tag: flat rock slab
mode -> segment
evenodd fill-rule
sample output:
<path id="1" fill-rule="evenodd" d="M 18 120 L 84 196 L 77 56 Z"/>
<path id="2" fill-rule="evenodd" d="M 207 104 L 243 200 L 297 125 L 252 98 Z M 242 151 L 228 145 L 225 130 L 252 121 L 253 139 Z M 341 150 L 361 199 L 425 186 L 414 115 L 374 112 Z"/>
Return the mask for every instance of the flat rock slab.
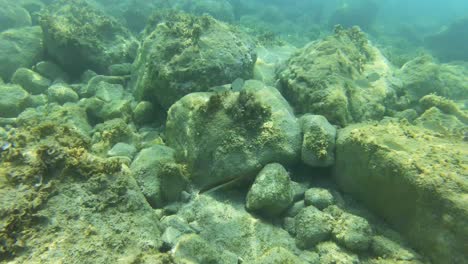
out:
<path id="1" fill-rule="evenodd" d="M 398 229 L 413 245 L 427 255 L 436 263 L 466 263 L 468 259 L 466 238 L 468 237 L 468 175 L 467 167 L 468 161 L 468 144 L 459 139 L 441 137 L 440 135 L 422 128 L 401 123 L 388 122 L 379 124 L 360 124 L 347 127 L 339 132 L 337 143 L 337 157 L 335 178 L 342 190 L 351 194 Z"/>

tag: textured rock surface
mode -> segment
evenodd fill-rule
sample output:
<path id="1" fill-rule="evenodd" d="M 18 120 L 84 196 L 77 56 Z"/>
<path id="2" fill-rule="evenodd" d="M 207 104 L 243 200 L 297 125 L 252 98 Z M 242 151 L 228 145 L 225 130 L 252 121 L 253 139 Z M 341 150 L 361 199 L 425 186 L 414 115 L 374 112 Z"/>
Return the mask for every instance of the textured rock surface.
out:
<path id="1" fill-rule="evenodd" d="M 301 158 L 304 163 L 310 166 L 317 167 L 325 167 L 333 165 L 335 161 L 335 150 L 336 128 L 330 124 L 324 116 L 314 115 L 307 114 L 301 117 L 299 121 L 303 135 L 303 140 L 301 152 Z"/>
<path id="2" fill-rule="evenodd" d="M 332 217 L 327 214 L 322 212 L 313 206 L 309 206 L 302 209 L 295 217 L 296 244 L 301 248 L 305 249 L 309 249 L 314 247 L 318 243 L 326 240 L 330 237 L 332 229 Z"/>
<path id="3" fill-rule="evenodd" d="M 0 84 L 0 117 L 15 117 L 21 113 L 30 103 L 30 96 L 28 92 L 21 88 L 21 86 L 15 85 L 10 85 Z"/>
<path id="4" fill-rule="evenodd" d="M 165 206 L 169 202 L 178 200 L 182 191 L 183 191 L 187 184 L 184 173 L 183 168 L 174 161 L 174 150 L 167 147 L 157 145 L 150 148 L 143 149 L 137 156 L 131 165 L 131 169 L 136 180 L 147 200 L 152 206 L 157 208 Z"/>
<path id="5" fill-rule="evenodd" d="M 348 127 L 340 131 L 337 143 L 337 161 L 335 178 L 341 188 L 363 202 L 371 209 L 385 219 L 406 236 L 413 246 L 432 258 L 434 262 L 447 263 L 467 262 L 466 247 L 468 212 L 467 201 L 468 185 L 466 168 L 468 153 L 467 142 L 451 137 L 445 138 L 432 131 L 399 123 L 390 123 L 377 125 L 365 124 Z"/>
<path id="6" fill-rule="evenodd" d="M 42 31 L 40 27 L 37 26 L 33 27 L 27 27 L 15 29 L 11 29 L 0 33 L 0 75 L 5 81 L 9 81 L 14 72 L 21 67 L 31 67 L 42 58 L 44 50 L 42 40 Z"/>
<path id="7" fill-rule="evenodd" d="M 122 26 L 117 21 L 94 8 L 85 1 L 81 0 L 73 0 L 69 1 L 61 0 L 50 5 L 41 15 L 40 24 L 44 32 L 44 40 L 47 53 L 69 73 L 76 78 L 87 69 L 91 69 L 99 73 L 106 73 L 109 66 L 118 63 L 130 62 L 134 57 L 138 44 L 129 31 Z"/>
<path id="8" fill-rule="evenodd" d="M 301 138 L 299 126 L 288 104 L 275 88 L 269 87 L 258 81 L 247 81 L 241 92 L 199 93 L 195 93 L 185 96 L 170 108 L 166 125 L 166 136 L 168 145 L 176 150 L 178 157 L 188 164 L 188 169 L 193 173 L 192 180 L 202 188 L 226 182 L 230 180 L 245 177 L 253 177 L 266 164 L 280 161 L 284 165 L 298 160 L 301 142 Z"/>
<path id="9" fill-rule="evenodd" d="M 51 83 L 51 81 L 46 78 L 35 72 L 26 68 L 20 68 L 15 71 L 12 77 L 11 83 L 16 84 L 21 86 L 30 93 L 35 95 L 40 94 L 46 92 Z"/>
<path id="10" fill-rule="evenodd" d="M 277 163 L 273 163 L 265 166 L 258 174 L 246 197 L 246 206 L 247 210 L 257 212 L 271 216 L 276 216 L 282 213 L 285 209 L 289 207 L 293 201 L 293 192 L 290 178 L 288 173 L 282 165 Z"/>
<path id="11" fill-rule="evenodd" d="M 160 18 L 155 18 L 155 29 L 145 38 L 134 66 L 135 70 L 133 79 L 136 98 L 140 100 L 149 100 L 157 103 L 168 109 L 172 104 L 185 95 L 192 92 L 208 91 L 209 87 L 230 83 L 237 78 L 248 79 L 252 77 L 254 64 L 256 59 L 253 42 L 244 34 L 234 31 L 230 26 L 207 16 L 196 17 L 179 13 L 171 13 Z"/>
<path id="12" fill-rule="evenodd" d="M 337 27 L 334 35 L 327 37 L 322 40 L 308 44 L 293 55 L 279 72 L 279 76 L 282 94 L 294 105 L 297 113 L 312 113 L 325 116 L 333 124 L 344 126 L 350 123 L 373 119 L 381 119 L 386 111 L 386 101 L 394 97 L 394 93 L 387 80 L 391 73 L 391 68 L 379 50 L 370 44 L 363 33 L 356 27 L 347 30 Z"/>

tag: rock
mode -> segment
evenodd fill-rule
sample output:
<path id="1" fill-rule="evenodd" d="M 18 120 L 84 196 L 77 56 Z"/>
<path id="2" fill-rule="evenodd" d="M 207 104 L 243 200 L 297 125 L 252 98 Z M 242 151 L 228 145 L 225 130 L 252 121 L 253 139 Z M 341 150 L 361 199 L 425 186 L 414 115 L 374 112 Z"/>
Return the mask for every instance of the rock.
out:
<path id="1" fill-rule="evenodd" d="M 361 124 L 348 127 L 338 133 L 335 179 L 341 189 L 360 201 L 376 214 L 383 218 L 406 238 L 417 249 L 428 256 L 436 263 L 466 263 L 467 257 L 463 244 L 468 234 L 466 227 L 468 220 L 468 204 L 465 199 L 468 186 L 464 164 L 468 162 L 468 145 L 462 138 L 447 137 L 429 130 L 402 122 L 383 122 L 379 124 Z"/>
<path id="2" fill-rule="evenodd" d="M 134 57 L 138 45 L 136 40 L 129 31 L 112 18 L 107 16 L 100 11 L 94 8 L 84 0 L 60 0 L 50 5 L 41 13 L 40 20 L 40 24 L 44 32 L 44 42 L 48 55 L 52 58 L 74 78 L 78 78 L 86 69 L 90 69 L 100 74 L 106 73 L 110 65 L 121 63 L 131 62 Z"/>
<path id="3" fill-rule="evenodd" d="M 456 116 L 442 112 L 439 108 L 435 107 L 431 107 L 423 113 L 415 120 L 414 119 L 414 124 L 424 128 L 428 129 L 445 136 L 460 138 L 460 139 L 464 137 L 467 124 L 460 121 Z"/>
<path id="4" fill-rule="evenodd" d="M 344 126 L 350 123 L 368 120 L 381 119 L 385 112 L 387 103 L 394 96 L 394 92 L 388 81 L 392 74 L 391 67 L 379 50 L 370 44 L 364 34 L 356 27 L 346 30 L 337 26 L 335 34 L 318 41 L 312 42 L 294 54 L 278 72 L 281 91 L 299 114 L 312 113 L 325 116 L 332 124 Z"/>
<path id="5" fill-rule="evenodd" d="M 443 61 L 459 60 L 463 60 L 468 61 L 468 54 L 464 50 L 468 43 L 468 16 L 457 20 L 452 23 L 439 32 L 426 37 L 425 44 L 437 57 Z"/>
<path id="6" fill-rule="evenodd" d="M 237 264 L 238 260 L 237 256 L 232 253 L 225 250 L 215 244 L 209 243 L 198 235 L 194 234 L 189 234 L 181 237 L 177 245 L 173 251 L 173 255 L 177 263 L 216 263 Z"/>
<path id="7" fill-rule="evenodd" d="M 58 102 L 56 103 L 63 104 L 69 102 L 76 102 L 80 99 L 78 95 L 73 89 L 62 83 L 58 83 L 51 86 L 47 89 L 48 98 L 50 102 Z"/>
<path id="8" fill-rule="evenodd" d="M 313 206 L 309 206 L 302 209 L 295 217 L 296 241 L 297 246 L 303 249 L 309 249 L 314 247 L 318 243 L 326 240 L 330 237 L 332 229 L 331 221 L 331 217 L 327 214 L 322 212 Z"/>
<path id="9" fill-rule="evenodd" d="M 302 209 L 306 207 L 304 200 L 302 200 L 295 202 L 287 211 L 287 216 L 291 217 L 295 217 Z"/>
<path id="10" fill-rule="evenodd" d="M 265 166 L 257 176 L 246 197 L 246 206 L 247 210 L 261 213 L 270 216 L 278 216 L 290 206 L 293 201 L 293 191 L 291 185 L 291 181 L 288 173 L 281 164 L 273 163 Z"/>
<path id="11" fill-rule="evenodd" d="M 134 120 L 137 124 L 143 124 L 150 123 L 155 121 L 154 114 L 155 109 L 154 108 L 152 103 L 147 101 L 141 101 L 143 102 L 139 102 L 133 110 L 133 114 Z"/>
<path id="12" fill-rule="evenodd" d="M 104 99 L 109 100 L 113 98 L 122 99 L 123 93 L 122 88 L 126 81 L 124 77 L 120 76 L 112 76 L 96 75 L 89 71 L 89 76 L 85 77 L 85 79 L 90 79 L 84 83 L 87 85 L 83 86 L 80 92 L 80 96 L 85 97 L 90 97 L 95 95 L 99 89 L 102 89 L 102 95 Z M 114 92 L 117 94 L 113 95 L 113 93 Z M 115 86 L 119 84 L 121 86 Z"/>
<path id="13" fill-rule="evenodd" d="M 179 199 L 182 191 L 186 188 L 187 182 L 183 167 L 175 162 L 174 156 L 175 152 L 170 148 L 163 146 L 155 145 L 155 146 L 141 150 L 132 163 L 130 167 L 133 175 L 137 181 L 143 193 L 150 204 L 155 208 L 160 208 L 169 203 Z"/>
<path id="14" fill-rule="evenodd" d="M 421 107 L 425 110 L 429 109 L 433 107 L 436 107 L 446 114 L 455 116 L 457 119 L 464 123 L 468 125 L 468 114 L 461 110 L 456 104 L 456 103 L 449 99 L 433 94 L 429 94 L 431 95 L 427 95 L 420 99 L 420 101 Z"/>
<path id="15" fill-rule="evenodd" d="M 104 104 L 97 114 L 102 120 L 108 120 L 116 118 L 121 118 L 127 120 L 131 117 L 132 113 L 131 105 L 131 101 L 129 100 L 114 100 L 116 101 L 111 101 Z"/>
<path id="16" fill-rule="evenodd" d="M 43 94 L 39 94 L 37 95 L 31 95 L 30 98 L 30 106 L 32 107 L 36 107 L 43 106 L 49 103 L 49 100 L 47 95 Z"/>
<path id="17" fill-rule="evenodd" d="M 312 205 L 317 208 L 321 210 L 322 210 L 331 205 L 334 204 L 334 198 L 332 194 L 331 194 L 329 190 L 320 188 L 311 188 L 305 192 L 304 202 L 306 206 Z"/>
<path id="18" fill-rule="evenodd" d="M 241 92 L 201 93 L 193 93 L 184 97 L 172 106 L 169 111 L 166 126 L 167 145 L 174 148 L 182 160 L 187 163 L 193 182 L 203 189 L 209 188 L 236 179 L 255 176 L 267 163 L 280 162 L 285 165 L 298 161 L 301 142 L 300 130 L 292 111 L 288 104 L 275 88 L 269 87 L 257 81 L 246 81 Z"/>
<path id="19" fill-rule="evenodd" d="M 407 249 L 395 242 L 383 236 L 372 236 L 371 250 L 375 255 L 380 257 L 384 256 L 388 258 L 393 258 L 398 260 L 411 261 L 415 261 L 421 258 L 419 255 L 411 250 Z"/>
<path id="20" fill-rule="evenodd" d="M 27 91 L 34 95 L 38 94 L 45 93 L 47 89 L 51 84 L 51 81 L 43 77 L 39 74 L 31 70 L 24 68 L 20 68 L 13 74 L 11 82 L 19 85 L 23 87 Z"/>
<path id="21" fill-rule="evenodd" d="M 144 40 L 138 56 L 134 64 L 133 80 L 134 94 L 138 100 L 148 99 L 166 109 L 186 94 L 196 92 L 207 91 L 210 87 L 231 83 L 237 78 L 248 79 L 252 77 L 252 72 L 256 57 L 253 42 L 246 36 L 234 30 L 229 26 L 208 16 L 197 17 L 180 13 L 173 12 L 154 20 L 155 30 L 148 35 Z"/>
<path id="22" fill-rule="evenodd" d="M 43 76 L 51 80 L 56 81 L 62 81 L 67 82 L 71 79 L 70 78 L 67 73 L 64 72 L 58 65 L 53 62 L 49 61 L 40 61 L 34 66 L 33 70 Z"/>
<path id="23" fill-rule="evenodd" d="M 304 264 L 309 263 L 301 259 L 288 250 L 285 249 L 280 247 L 274 247 L 276 248 L 272 248 L 266 252 L 261 256 L 259 258 L 255 263 L 260 264 L 275 264 L 284 263 Z"/>
<path id="24" fill-rule="evenodd" d="M 343 213 L 336 221 L 333 228 L 332 234 L 335 240 L 346 248 L 352 251 L 367 251 L 371 243 L 373 234 L 372 229 L 367 220 L 361 217 L 347 213 Z"/>
<path id="25" fill-rule="evenodd" d="M 404 64 L 399 70 L 395 72 L 395 76 L 402 82 L 395 87 L 398 95 L 397 106 L 397 110 L 404 110 L 410 107 L 415 107 L 421 98 L 432 93 L 455 100 L 468 99 L 468 69 L 465 65 L 451 64 L 436 64 L 430 56 L 420 56 Z"/>
<path id="26" fill-rule="evenodd" d="M 0 117 L 15 117 L 19 115 L 30 103 L 30 96 L 28 92 L 24 90 L 21 86 L 8 84 L 0 84 Z"/>
<path id="27" fill-rule="evenodd" d="M 293 239 L 285 230 L 280 227 L 264 221 L 260 221 L 245 210 L 245 206 L 240 195 L 235 198 L 228 196 L 223 192 L 216 192 L 208 194 L 197 194 L 194 199 L 180 209 L 178 215 L 184 218 L 190 223 L 196 223 L 199 235 L 211 244 L 221 245 L 224 249 L 233 253 L 243 260 L 243 263 L 254 263 L 263 254 L 273 248 L 281 247 L 292 252 L 298 252 Z"/>
<path id="28" fill-rule="evenodd" d="M 358 256 L 355 254 L 348 252 L 344 250 L 334 243 L 330 241 L 326 241 L 317 245 L 316 250 L 319 255 L 319 264 L 334 264 L 336 263 L 357 264 L 361 263 Z"/>
<path id="29" fill-rule="evenodd" d="M 301 152 L 301 158 L 304 163 L 310 166 L 317 167 L 327 167 L 333 165 L 335 160 L 335 150 L 336 128 L 330 124 L 324 116 L 307 114 L 301 117 L 299 121 L 303 135 L 303 140 Z"/>
<path id="30" fill-rule="evenodd" d="M 124 89 L 122 85 L 120 84 L 114 84 L 103 81 L 99 82 L 98 82 L 94 88 L 96 92 L 95 95 L 98 98 L 106 102 L 110 102 L 118 100 L 123 99 L 124 93 Z"/>
<path id="31" fill-rule="evenodd" d="M 0 33 L 0 77 L 7 81 L 9 81 L 16 70 L 21 67 L 31 67 L 42 58 L 43 54 L 42 31 L 40 27 L 36 26 L 34 27 L 27 27 L 15 29 L 11 29 Z"/>
<path id="32" fill-rule="evenodd" d="M 27 27 L 32 25 L 31 17 L 26 9 L 22 8 L 17 2 L 6 0 L 0 0 L 0 6 L 3 6 L 0 10 L 0 32 L 8 29 L 15 28 Z"/>
<path id="33" fill-rule="evenodd" d="M 131 75 L 132 68 L 132 64 L 130 63 L 119 63 L 121 64 L 116 64 L 110 65 L 108 71 L 110 76 L 126 76 Z"/>
<path id="34" fill-rule="evenodd" d="M 119 142 L 113 146 L 111 150 L 108 151 L 107 155 L 110 157 L 119 156 L 123 156 L 133 159 L 134 156 L 137 151 L 136 147 L 127 143 Z"/>

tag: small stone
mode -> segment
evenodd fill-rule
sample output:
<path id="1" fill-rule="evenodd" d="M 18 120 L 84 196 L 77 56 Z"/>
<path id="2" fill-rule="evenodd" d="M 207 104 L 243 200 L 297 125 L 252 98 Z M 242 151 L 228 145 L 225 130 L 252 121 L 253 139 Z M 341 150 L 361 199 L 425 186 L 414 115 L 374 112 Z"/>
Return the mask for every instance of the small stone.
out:
<path id="1" fill-rule="evenodd" d="M 13 85 L 7 84 L 9 85 L 0 85 L 0 117 L 15 117 L 19 115 L 30 103 L 30 96 L 28 92 L 24 90 L 21 86 L 17 85 Z"/>
<path id="2" fill-rule="evenodd" d="M 66 85 L 66 84 L 59 83 L 53 85 L 49 87 L 47 91 L 49 100 L 51 102 L 56 102 L 60 104 L 63 104 L 69 102 L 76 102 L 80 99 L 79 98 L 78 94 L 71 88 Z"/>
<path id="3" fill-rule="evenodd" d="M 254 262 L 257 264 L 273 264 L 286 263 L 303 264 L 308 263 L 298 257 L 290 251 L 282 247 L 275 247 L 270 249 L 266 252 L 258 259 Z"/>
<path id="4" fill-rule="evenodd" d="M 290 217 L 295 217 L 302 209 L 306 207 L 304 201 L 305 200 L 300 200 L 293 204 L 287 211 L 286 215 Z"/>
<path id="5" fill-rule="evenodd" d="M 332 194 L 328 190 L 320 188 L 312 188 L 308 190 L 305 193 L 304 201 L 306 205 L 312 205 L 317 208 L 321 210 L 333 204 L 334 202 L 334 198 Z"/>
<path id="6" fill-rule="evenodd" d="M 112 101 L 104 104 L 101 110 L 99 111 L 98 116 L 102 118 L 104 120 L 108 120 L 116 118 L 121 118 L 125 119 L 131 116 L 131 102 L 128 100 L 115 100 L 117 101 Z"/>
<path id="7" fill-rule="evenodd" d="M 30 106 L 32 107 L 36 107 L 46 105 L 49 101 L 48 96 L 44 94 L 40 94 L 36 95 L 31 95 L 30 98 Z"/>
<path id="8" fill-rule="evenodd" d="M 51 80 L 59 80 L 67 82 L 69 81 L 69 77 L 67 73 L 62 70 L 58 65 L 50 61 L 42 61 L 37 63 L 34 67 L 34 71 Z"/>
<path id="9" fill-rule="evenodd" d="M 137 150 L 135 146 L 125 143 L 120 142 L 116 144 L 108 151 L 107 155 L 110 157 L 121 156 L 129 157 L 131 159 L 133 158 Z"/>
<path id="10" fill-rule="evenodd" d="M 347 213 L 343 213 L 339 219 L 335 222 L 334 227 L 332 233 L 334 238 L 337 242 L 345 247 L 350 250 L 355 251 L 366 251 L 369 247 L 371 243 L 373 234 L 372 229 L 367 220 L 361 217 Z"/>
<path id="11" fill-rule="evenodd" d="M 33 71 L 26 68 L 18 68 L 12 77 L 12 83 L 16 84 L 21 85 L 24 89 L 32 94 L 40 94 L 45 92 L 52 82 L 48 79 Z"/>
<path id="12" fill-rule="evenodd" d="M 234 254 L 230 252 L 217 247 L 216 244 L 210 243 L 204 239 L 200 236 L 195 234 L 189 234 L 181 236 L 177 245 L 173 251 L 173 255 L 175 259 L 175 263 L 234 263 L 232 264 L 238 263 L 238 257 Z"/>
<path id="13" fill-rule="evenodd" d="M 327 240 L 330 236 L 332 230 L 331 221 L 331 216 L 327 215 L 311 205 L 302 209 L 295 217 L 296 243 L 299 248 L 305 249 L 309 249 L 314 247 L 319 242 Z"/>
<path id="14" fill-rule="evenodd" d="M 275 163 L 267 165 L 260 171 L 247 195 L 246 204 L 246 208 L 250 211 L 256 211 L 271 216 L 280 214 L 291 205 L 293 198 L 293 191 L 291 185 L 291 181 L 288 173 L 281 164 Z"/>
<path id="15" fill-rule="evenodd" d="M 316 250 L 320 257 L 319 263 L 322 264 L 337 264 L 335 263 L 357 264 L 361 263 L 358 256 L 355 254 L 348 252 L 340 247 L 332 241 L 327 241 L 317 245 Z"/>
<path id="16" fill-rule="evenodd" d="M 96 91 L 96 97 L 106 102 L 109 102 L 119 100 L 123 98 L 124 90 L 122 85 L 118 84 L 114 84 L 102 81 L 97 84 Z"/>

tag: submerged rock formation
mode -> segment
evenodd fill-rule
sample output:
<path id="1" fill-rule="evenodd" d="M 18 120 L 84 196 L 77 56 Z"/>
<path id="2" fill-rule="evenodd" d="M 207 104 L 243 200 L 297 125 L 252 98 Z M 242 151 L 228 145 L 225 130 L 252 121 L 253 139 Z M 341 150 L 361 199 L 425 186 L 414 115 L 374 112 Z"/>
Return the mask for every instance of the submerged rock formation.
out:
<path id="1" fill-rule="evenodd" d="M 468 221 L 468 205 L 467 201 L 468 185 L 466 170 L 468 151 L 467 143 L 450 136 L 443 137 L 438 133 L 422 128 L 402 123 L 389 122 L 378 124 L 362 124 L 350 126 L 339 132 L 337 144 L 337 155 L 335 179 L 341 188 L 362 202 L 389 222 L 409 240 L 413 246 L 428 255 L 435 263 L 462 263 L 467 261 L 466 239 L 468 232 L 466 225 Z"/>
<path id="2" fill-rule="evenodd" d="M 122 26 L 114 19 L 106 15 L 83 0 L 73 0 L 69 1 L 61 0 L 50 5 L 41 13 L 40 20 L 40 24 L 44 33 L 44 41 L 47 54 L 63 67 L 70 74 L 76 78 L 83 72 L 88 69 L 95 71 L 102 74 L 107 73 L 109 65 L 120 63 L 131 62 L 135 56 L 138 45 L 136 40 L 127 29 Z"/>
<path id="3" fill-rule="evenodd" d="M 323 115 L 333 124 L 344 126 L 350 123 L 373 119 L 381 119 L 385 114 L 387 101 L 394 97 L 394 92 L 388 80 L 392 73 L 391 67 L 378 49 L 371 45 L 366 38 L 363 32 L 356 27 L 346 30 L 337 26 L 335 34 L 319 41 L 311 43 L 294 54 L 279 72 L 280 87 L 283 94 L 294 107 L 298 113 L 310 113 Z"/>
<path id="4" fill-rule="evenodd" d="M 191 180 L 203 188 L 238 178 L 252 177 L 268 163 L 279 162 L 286 164 L 298 161 L 301 145 L 301 131 L 289 105 L 275 88 L 266 86 L 258 81 L 247 81 L 240 92 L 193 93 L 186 96 L 177 102 L 170 108 L 166 125 L 166 132 L 167 144 L 175 149 L 180 160 L 187 163 L 189 169 L 193 174 Z"/>
<path id="5" fill-rule="evenodd" d="M 134 85 L 134 93 L 137 99 L 155 102 L 167 109 L 180 98 L 188 93 L 207 91 L 211 87 L 233 82 L 236 78 L 250 79 L 253 74 L 253 68 L 256 58 L 253 42 L 244 34 L 235 30 L 230 26 L 207 16 L 197 17 L 181 13 L 172 12 L 158 17 L 154 17 L 152 24 L 148 26 L 150 31 L 144 40 L 134 65 L 133 79 Z"/>

